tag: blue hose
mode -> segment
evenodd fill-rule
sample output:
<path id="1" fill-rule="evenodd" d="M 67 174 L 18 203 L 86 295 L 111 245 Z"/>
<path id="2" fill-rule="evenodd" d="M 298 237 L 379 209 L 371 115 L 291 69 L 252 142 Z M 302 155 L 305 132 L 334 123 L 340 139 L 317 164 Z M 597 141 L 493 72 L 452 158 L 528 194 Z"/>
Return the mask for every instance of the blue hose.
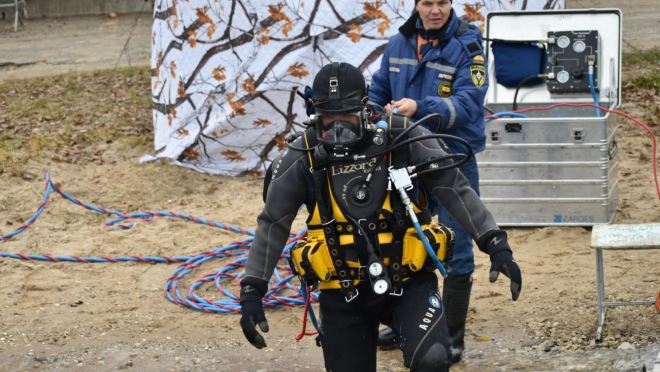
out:
<path id="1" fill-rule="evenodd" d="M 523 118 L 527 118 L 527 116 L 523 114 L 514 112 L 500 112 L 490 115 L 491 116 L 499 116 L 497 117 L 506 116 L 510 116 Z M 484 123 L 486 123 L 494 119 L 488 118 L 484 120 Z"/>
<path id="2" fill-rule="evenodd" d="M 422 230 L 416 215 L 409 196 L 406 190 L 410 184 L 411 179 L 406 176 L 404 177 L 400 176 L 393 176 L 395 173 L 400 171 L 408 174 L 406 170 L 401 169 L 394 171 L 390 170 L 390 180 L 393 182 L 394 186 L 401 196 L 401 200 L 415 229 L 427 252 L 434 264 L 438 269 L 443 277 L 447 277 L 447 272 L 444 266 L 438 259 L 436 253 L 431 246 Z"/>
<path id="3" fill-rule="evenodd" d="M 447 272 L 443 264 L 439 261 L 437 257 L 437 253 L 433 251 L 433 249 L 430 245 L 426 236 L 423 232 L 419 223 L 420 222 L 414 222 L 413 224 L 416 230 L 428 253 L 435 265 L 438 269 L 443 277 L 447 277 Z"/>
<path id="4" fill-rule="evenodd" d="M 599 106 L 599 103 L 597 95 L 595 91 L 594 83 L 593 74 L 590 66 L 589 79 L 591 93 L 594 101 L 594 105 Z M 599 117 L 601 116 L 600 111 L 601 110 L 597 107 L 596 110 L 596 116 Z"/>

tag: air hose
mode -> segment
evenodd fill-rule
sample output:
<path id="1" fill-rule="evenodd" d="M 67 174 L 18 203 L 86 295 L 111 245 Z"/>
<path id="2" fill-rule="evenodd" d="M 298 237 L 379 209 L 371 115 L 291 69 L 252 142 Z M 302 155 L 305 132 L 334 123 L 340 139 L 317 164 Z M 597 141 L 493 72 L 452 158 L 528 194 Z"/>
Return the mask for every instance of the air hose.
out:
<path id="1" fill-rule="evenodd" d="M 598 97 L 595 90 L 594 82 L 594 78 L 593 74 L 594 70 L 594 63 L 593 59 L 589 55 L 588 68 L 589 86 L 594 102 L 596 106 L 596 117 L 601 117 L 600 110 L 598 107 L 599 106 L 599 102 Z"/>
<path id="2" fill-rule="evenodd" d="M 407 192 L 408 189 L 412 188 L 411 176 L 409 174 L 407 169 L 403 168 L 399 169 L 390 169 L 390 179 L 399 193 L 403 203 L 414 226 L 419 236 L 419 239 L 422 241 L 427 252 L 434 264 L 438 269 L 443 277 L 447 277 L 447 272 L 443 264 L 438 260 L 436 251 L 435 253 L 426 236 L 423 232 L 420 225 Z"/>

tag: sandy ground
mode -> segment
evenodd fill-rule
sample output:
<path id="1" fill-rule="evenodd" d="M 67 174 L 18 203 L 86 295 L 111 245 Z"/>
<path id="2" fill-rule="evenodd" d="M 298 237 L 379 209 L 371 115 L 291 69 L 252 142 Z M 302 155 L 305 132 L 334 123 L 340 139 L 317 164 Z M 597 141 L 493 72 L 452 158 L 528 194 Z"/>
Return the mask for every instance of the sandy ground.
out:
<path id="1" fill-rule="evenodd" d="M 179 264 L 119 263 L 59 263 L 0 258 L 0 274 L 3 284 L 0 293 L 0 350 L 2 371 L 74 369 L 102 371 L 129 368 L 148 371 L 175 370 L 253 370 L 284 371 L 296 368 L 322 370 L 322 357 L 311 336 L 297 343 L 293 337 L 301 330 L 302 307 L 267 311 L 271 326 L 267 351 L 257 351 L 243 340 L 236 314 L 208 314 L 171 303 L 163 297 L 163 287 Z M 591 229 L 576 227 L 508 228 L 516 258 L 523 270 L 524 284 L 520 300 L 511 302 L 507 282 L 488 283 L 488 257 L 478 253 L 474 288 L 469 317 L 466 360 L 452 370 L 462 371 L 500 371 L 520 364 L 519 370 L 551 370 L 581 361 L 593 351 L 610 350 L 593 361 L 596 365 L 613 356 L 635 366 L 650 362 L 660 347 L 660 318 L 651 306 L 609 309 L 602 344 L 594 341 L 596 326 L 595 258 L 589 246 Z M 126 212 L 173 211 L 253 230 L 261 205 L 261 179 L 212 176 L 161 163 L 138 164 L 138 157 L 151 149 L 114 143 L 98 148 L 99 160 L 75 165 L 45 159 L 27 162 L 20 178 L 7 171 L 0 176 L 0 223 L 4 234 L 17 228 L 37 210 L 45 191 L 43 175 L 48 172 L 57 186 L 76 199 L 100 207 Z M 139 222 L 131 230 L 105 229 L 106 215 L 85 209 L 54 194 L 34 225 L 11 240 L 0 243 L 2 252 L 44 255 L 99 257 L 104 256 L 193 256 L 245 237 L 240 234 L 175 218 L 157 218 L 151 222 Z M 615 223 L 660 222 L 660 202 L 652 181 L 650 139 L 635 126 L 624 121 L 621 125 L 620 211 L 616 215 Z M 660 257 L 656 252 L 605 252 L 608 299 L 613 300 L 652 300 L 660 287 L 658 272 Z M 229 259 L 208 261 L 181 280 L 179 287 L 183 297 L 191 284 L 228 263 Z M 382 371 L 403 371 L 398 351 L 380 352 Z M 197 290 L 199 297 L 228 300 L 210 283 Z M 552 355 L 548 369 L 539 369 L 540 359 Z M 612 362 L 605 371 L 635 370 L 627 364 L 622 370 Z M 231 280 L 223 282 L 229 291 L 237 292 Z M 301 215 L 295 226 L 296 232 L 302 225 Z M 619 350 L 622 344 L 637 350 Z"/>
<path id="2" fill-rule="evenodd" d="M 236 314 L 208 314 L 169 302 L 163 295 L 163 287 L 179 264 L 119 263 L 61 263 L 0 258 L 0 371 L 55 370 L 98 371 L 125 370 L 154 371 L 287 371 L 322 370 L 322 357 L 311 336 L 297 342 L 293 338 L 300 331 L 303 309 L 299 307 L 267 311 L 271 329 L 266 338 L 269 348 L 258 352 L 243 340 Z M 596 320 L 595 259 L 590 243 L 590 228 L 573 227 L 507 228 L 516 258 L 523 271 L 524 285 L 519 301 L 512 303 L 506 280 L 488 284 L 489 258 L 479 253 L 469 317 L 466 359 L 452 371 L 541 371 L 566 370 L 635 371 L 643 364 L 651 366 L 660 346 L 660 317 L 652 307 L 623 307 L 609 310 L 602 344 L 595 341 Z M 150 211 L 173 211 L 254 230 L 261 203 L 261 179 L 212 176 L 161 163 L 139 164 L 137 158 L 154 150 L 150 146 L 131 148 L 117 142 L 98 147 L 98 159 L 73 165 L 45 158 L 22 165 L 21 178 L 9 171 L 0 174 L 0 235 L 17 229 L 36 212 L 44 193 L 44 175 L 47 171 L 58 186 L 76 199 L 104 208 L 127 212 Z M 84 209 L 54 194 L 33 226 L 9 241 L 0 243 L 0 252 L 69 256 L 192 256 L 246 237 L 240 234 L 179 219 L 157 218 L 151 222 L 139 222 L 130 231 L 104 228 L 105 215 Z M 107 55 L 99 51 L 76 57 L 57 48 L 28 47 L 45 41 L 47 33 L 12 33 L 6 21 L 0 22 L 0 78 L 20 78 L 96 67 L 94 59 L 105 60 L 104 68 L 128 63 L 121 52 L 138 16 L 88 18 L 88 29 L 70 20 L 33 20 L 31 24 L 43 24 L 73 44 L 84 29 L 108 38 Z M 645 131 L 628 120 L 619 119 L 619 207 L 615 223 L 660 222 L 660 196 L 654 187 L 652 141 Z M 653 300 L 660 287 L 660 257 L 656 251 L 605 252 L 608 300 Z M 183 297 L 191 284 L 225 265 L 229 259 L 208 261 L 181 280 L 179 287 Z M 47 60 L 32 53 L 33 63 L 7 63 L 20 51 L 41 50 L 70 59 L 59 65 L 42 62 Z M 380 352 L 379 371 L 404 371 L 398 351 Z M 196 290 L 202 298 L 226 299 L 211 283 Z M 622 109 L 642 119 L 646 113 L 643 104 L 625 103 Z M 131 42 L 149 37 L 148 26 L 132 36 Z M 135 27 L 143 27 L 149 18 L 142 18 Z M 95 49 L 83 42 L 78 50 Z M 226 281 L 227 289 L 236 293 L 236 287 Z M 295 230 L 302 226 L 302 216 L 296 222 Z M 149 51 L 138 48 L 131 56 Z"/>

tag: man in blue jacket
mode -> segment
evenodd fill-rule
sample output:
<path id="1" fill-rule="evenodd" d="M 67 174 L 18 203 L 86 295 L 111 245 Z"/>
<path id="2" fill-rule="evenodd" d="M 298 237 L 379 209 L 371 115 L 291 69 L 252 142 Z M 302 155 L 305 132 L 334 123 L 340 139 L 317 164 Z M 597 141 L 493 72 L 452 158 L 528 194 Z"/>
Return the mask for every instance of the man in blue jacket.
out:
<path id="1" fill-rule="evenodd" d="M 416 10 L 390 41 L 385 49 L 380 68 L 373 76 L 369 94 L 369 100 L 384 107 L 390 113 L 395 107 L 399 113 L 416 121 L 430 114 L 437 113 L 444 119 L 440 133 L 457 136 L 467 141 L 475 154 L 484 150 L 486 137 L 483 114 L 483 103 L 488 88 L 487 67 L 482 47 L 482 37 L 479 29 L 460 20 L 453 9 L 451 0 L 416 0 Z M 465 326 L 472 283 L 472 273 L 475 269 L 472 238 L 442 206 L 437 203 L 438 221 L 454 230 L 455 236 L 455 251 L 453 259 L 449 263 L 449 276 L 444 279 L 442 296 L 447 314 L 448 330 L 453 339 L 450 351 L 453 364 L 460 361 L 464 343 Z M 479 184 L 477 164 L 474 158 L 459 168 L 479 195 Z M 397 347 L 396 335 L 389 327 L 380 331 L 379 344 L 384 349 Z M 456 141 L 446 141 L 453 153 L 466 153 L 464 146 Z M 426 128 L 434 132 L 440 128 Z"/>

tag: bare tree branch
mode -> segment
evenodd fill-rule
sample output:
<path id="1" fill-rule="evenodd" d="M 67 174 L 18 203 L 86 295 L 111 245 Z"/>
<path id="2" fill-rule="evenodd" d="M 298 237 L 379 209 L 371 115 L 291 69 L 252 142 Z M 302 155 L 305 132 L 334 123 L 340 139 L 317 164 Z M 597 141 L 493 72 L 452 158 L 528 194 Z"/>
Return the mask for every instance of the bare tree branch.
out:
<path id="1" fill-rule="evenodd" d="M 379 58 L 381 57 L 384 52 L 385 48 L 386 50 L 387 43 L 385 43 L 373 50 L 363 61 L 358 67 L 358 69 L 362 72 L 364 72 L 367 68 L 370 65 Z"/>
<path id="2" fill-rule="evenodd" d="M 297 87 L 292 87 L 287 108 L 287 112 L 285 116 L 286 122 L 284 129 L 275 135 L 273 139 L 268 142 L 260 153 L 259 155 L 260 161 L 251 169 L 254 171 L 258 171 L 267 160 L 268 155 L 272 150 L 278 143 L 275 139 L 277 138 L 281 138 L 285 135 L 291 131 L 296 114 L 293 114 L 293 106 L 296 99 L 296 95 Z M 275 108 L 275 104 L 263 95 L 259 97 L 263 99 Z"/>
<path id="3" fill-rule="evenodd" d="M 174 10 L 173 12 L 173 7 L 169 7 L 164 11 L 160 11 L 155 13 L 154 15 L 154 19 L 156 19 L 165 20 L 171 16 L 175 15 Z"/>
<path id="4" fill-rule="evenodd" d="M 543 9 L 545 10 L 554 9 L 556 5 L 557 1 L 558 0 L 548 0 L 544 6 Z"/>
<path id="5" fill-rule="evenodd" d="M 290 44 L 281 50 L 265 68 L 261 75 L 255 80 L 255 87 L 257 87 L 264 81 L 266 77 L 277 64 L 289 53 L 295 50 L 308 46 L 312 42 L 312 37 L 308 36 L 306 39 L 296 43 Z M 336 27 L 321 34 L 324 40 L 328 40 L 335 39 L 349 32 L 348 24 L 343 24 Z M 349 24 L 365 24 L 372 19 L 365 15 L 361 15 L 349 21 Z M 255 98 L 255 94 L 249 94 L 239 99 L 242 104 L 249 102 Z"/>

